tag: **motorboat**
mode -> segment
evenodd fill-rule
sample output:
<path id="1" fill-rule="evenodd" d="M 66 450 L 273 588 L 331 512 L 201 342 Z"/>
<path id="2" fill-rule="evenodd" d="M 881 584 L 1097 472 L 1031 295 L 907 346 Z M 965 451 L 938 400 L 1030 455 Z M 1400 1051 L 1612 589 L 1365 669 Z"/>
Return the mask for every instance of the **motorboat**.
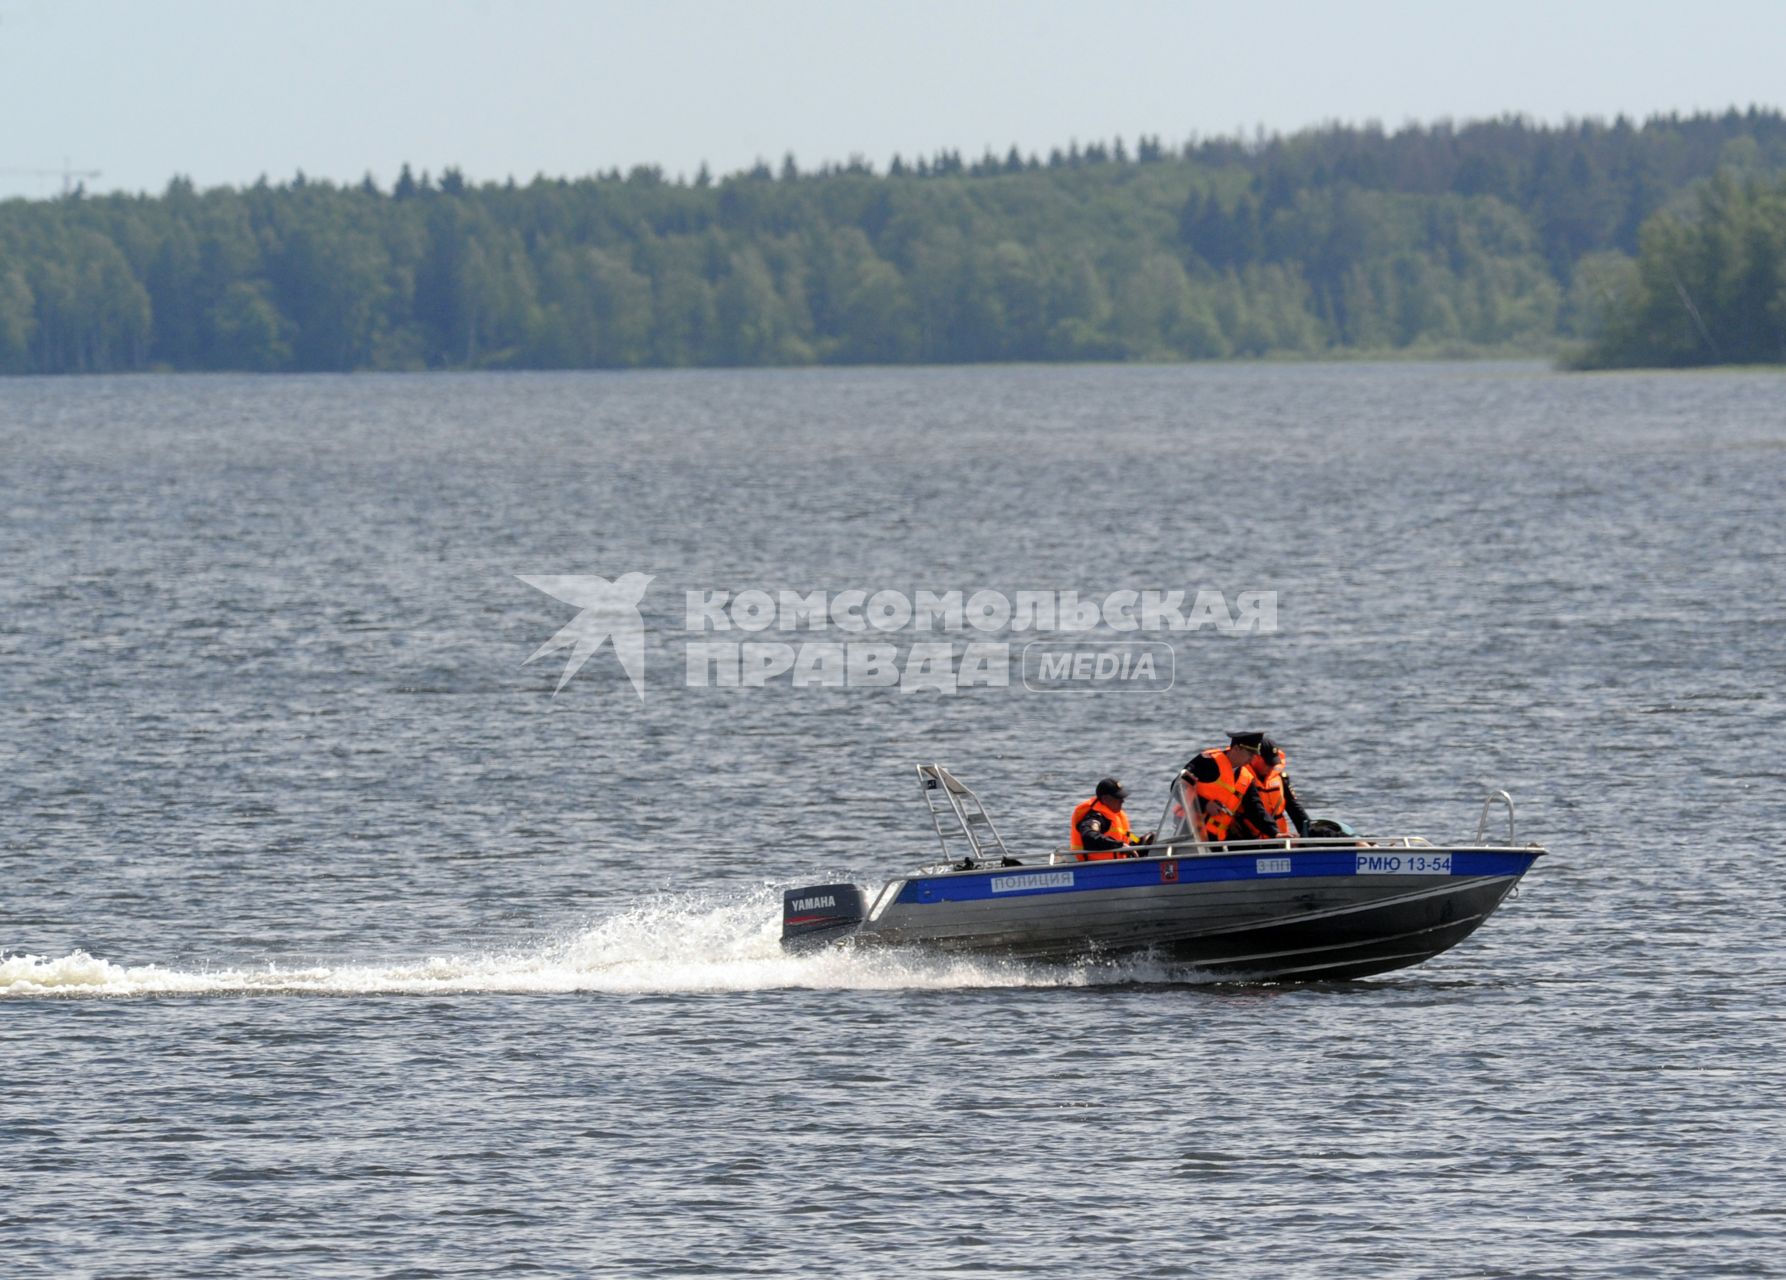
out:
<path id="1" fill-rule="evenodd" d="M 1537 844 L 1515 844 L 1513 798 L 1500 790 L 1485 798 L 1472 843 L 1437 845 L 1417 836 L 1365 837 L 1332 823 L 1337 835 L 1217 842 L 1203 838 L 1194 798 L 1181 781 L 1174 782 L 1155 840 L 1126 856 L 1093 862 L 1064 847 L 1030 859 L 1013 856 L 975 794 L 940 764 L 917 765 L 918 782 L 943 849 L 943 860 L 887 882 L 874 893 L 855 883 L 817 884 L 784 893 L 782 946 L 796 952 L 831 946 L 902 947 L 1067 963 L 1145 955 L 1237 981 L 1351 980 L 1419 964 L 1459 944 L 1485 922 L 1546 850 Z M 1505 839 L 1489 839 L 1488 825 L 1498 806 L 1506 809 Z"/>

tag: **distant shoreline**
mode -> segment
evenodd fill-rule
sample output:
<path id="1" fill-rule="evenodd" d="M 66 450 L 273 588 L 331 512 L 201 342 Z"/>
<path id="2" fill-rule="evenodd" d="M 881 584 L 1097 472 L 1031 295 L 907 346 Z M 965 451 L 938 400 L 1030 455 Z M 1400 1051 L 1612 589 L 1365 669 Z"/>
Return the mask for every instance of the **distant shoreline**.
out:
<path id="1" fill-rule="evenodd" d="M 685 374 L 753 374 L 944 373 L 984 371 L 1157 370 L 1197 370 L 1316 367 L 1343 365 L 1410 366 L 1523 366 L 1531 371 L 1579 377 L 1686 375 L 1717 376 L 1735 374 L 1786 375 L 1786 360 L 1776 364 L 1709 364 L 1678 366 L 1573 367 L 1560 363 L 1554 355 L 1504 352 L 1466 354 L 1418 355 L 1346 352 L 1327 355 L 1283 355 L 1191 361 L 1036 361 L 949 363 L 641 367 L 622 369 L 368 369 L 341 371 L 262 371 L 150 369 L 68 374 L 24 374 L 0 375 L 7 382 L 79 382 L 104 379 L 139 379 L 145 381 L 197 378 L 383 378 L 492 376 L 510 377 L 582 375 L 644 377 Z"/>
<path id="2" fill-rule="evenodd" d="M 1786 175 L 1786 115 L 1756 111 L 1540 126 L 1516 118 L 1398 130 L 1336 126 L 1263 141 L 1213 140 L 1171 151 L 1149 138 L 969 160 L 949 151 L 880 173 L 860 161 L 804 174 L 792 163 L 687 184 L 646 166 L 589 179 L 474 185 L 450 168 L 437 179 L 405 170 L 393 190 L 304 180 L 202 191 L 178 179 L 161 195 L 0 202 L 0 373 L 698 368 L 1195 361 L 1241 359 L 1553 359 L 1570 366 L 1786 361 L 1767 305 L 1716 263 L 1660 287 L 1667 273 L 1639 259 L 1711 218 L 1773 218 L 1772 185 Z"/>

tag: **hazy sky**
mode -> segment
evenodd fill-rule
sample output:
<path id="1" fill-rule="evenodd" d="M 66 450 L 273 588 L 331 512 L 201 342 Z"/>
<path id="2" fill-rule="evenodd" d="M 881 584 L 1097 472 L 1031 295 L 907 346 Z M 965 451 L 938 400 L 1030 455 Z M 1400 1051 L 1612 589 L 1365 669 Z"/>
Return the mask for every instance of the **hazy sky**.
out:
<path id="1" fill-rule="evenodd" d="M 353 181 L 369 171 L 387 185 L 403 161 L 435 171 L 456 163 L 473 179 L 578 174 L 648 162 L 691 175 L 704 159 L 719 174 L 792 151 L 805 166 L 859 152 L 882 167 L 894 152 L 1045 150 L 1075 139 L 1287 130 L 1327 120 L 1403 122 L 1520 112 L 1542 120 L 1786 103 L 1786 0 L 1484 0 L 1343 0 L 1339 2 L 1158 0 L 1036 1 L 702 0 L 0 0 L 0 195 L 54 195 L 62 181 L 11 170 L 101 170 L 88 188 L 160 191 L 175 172 L 207 185 L 307 175 Z"/>

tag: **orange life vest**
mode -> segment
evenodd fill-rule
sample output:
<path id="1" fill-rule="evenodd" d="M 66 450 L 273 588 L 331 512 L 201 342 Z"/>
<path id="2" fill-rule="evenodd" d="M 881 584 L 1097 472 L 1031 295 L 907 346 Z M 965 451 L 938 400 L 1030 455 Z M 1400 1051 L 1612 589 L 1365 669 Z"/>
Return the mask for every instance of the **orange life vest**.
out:
<path id="1" fill-rule="evenodd" d="M 1263 806 L 1275 825 L 1278 836 L 1290 836 L 1295 834 L 1286 810 L 1284 783 L 1287 767 L 1287 755 L 1280 752 L 1276 764 L 1257 776 L 1256 782 Z"/>
<path id="2" fill-rule="evenodd" d="M 1213 749 L 1199 754 L 1216 763 L 1218 778 L 1210 782 L 1194 781 L 1194 789 L 1197 799 L 1203 839 L 1210 841 L 1225 841 L 1232 830 L 1247 791 L 1257 783 L 1250 769 L 1243 767 L 1237 769 L 1225 749 Z"/>
<path id="3" fill-rule="evenodd" d="M 1122 810 L 1113 809 L 1099 797 L 1094 797 L 1078 805 L 1072 813 L 1069 847 L 1077 853 L 1078 860 L 1114 860 L 1118 850 L 1086 850 L 1080 830 L 1080 825 L 1088 815 L 1095 813 L 1102 817 L 1106 823 L 1105 836 L 1126 846 L 1130 841 L 1131 835 L 1126 815 Z"/>

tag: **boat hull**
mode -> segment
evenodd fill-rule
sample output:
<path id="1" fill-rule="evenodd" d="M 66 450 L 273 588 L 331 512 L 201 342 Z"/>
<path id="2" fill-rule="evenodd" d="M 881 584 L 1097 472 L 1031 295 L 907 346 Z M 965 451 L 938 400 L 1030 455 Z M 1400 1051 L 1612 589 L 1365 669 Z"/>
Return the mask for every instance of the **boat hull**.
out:
<path id="1" fill-rule="evenodd" d="M 950 952 L 993 953 L 1048 961 L 1145 953 L 1239 979 L 1281 981 L 1359 978 L 1420 963 L 1460 943 L 1487 919 L 1543 851 L 1532 848 L 1347 848 L 1308 850 L 1294 848 L 944 872 L 889 883 L 849 940 L 858 945 L 913 946 Z"/>

